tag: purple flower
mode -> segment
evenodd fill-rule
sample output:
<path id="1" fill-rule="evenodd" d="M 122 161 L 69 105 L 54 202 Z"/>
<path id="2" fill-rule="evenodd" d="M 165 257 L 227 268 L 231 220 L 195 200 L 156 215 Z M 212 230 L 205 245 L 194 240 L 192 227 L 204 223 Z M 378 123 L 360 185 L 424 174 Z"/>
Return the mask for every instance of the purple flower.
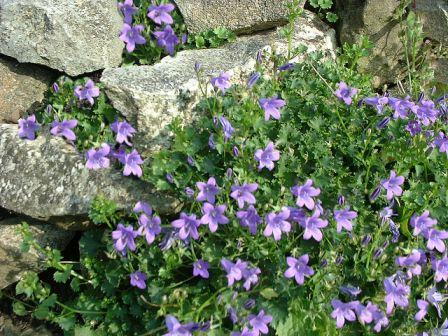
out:
<path id="1" fill-rule="evenodd" d="M 426 231 L 432 227 L 437 224 L 437 220 L 433 219 L 429 217 L 429 212 L 430 211 L 426 210 L 421 214 L 423 215 L 417 216 L 415 213 L 411 218 L 410 222 L 410 226 L 414 228 L 413 233 L 414 236 L 418 235 L 422 232 Z"/>
<path id="2" fill-rule="evenodd" d="M 269 142 L 269 143 L 265 149 L 265 150 L 260 149 L 256 150 L 255 155 L 255 160 L 259 162 L 258 170 L 262 170 L 265 166 L 269 171 L 273 170 L 274 166 L 274 161 L 278 161 L 280 158 L 280 153 L 279 151 L 275 149 L 273 142 Z"/>
<path id="3" fill-rule="evenodd" d="M 391 120 L 390 117 L 387 117 L 383 119 L 379 122 L 378 122 L 376 127 L 380 130 L 386 127 L 390 121 Z"/>
<path id="4" fill-rule="evenodd" d="M 255 204 L 256 200 L 252 193 L 256 191 L 258 187 L 258 183 L 253 183 L 249 184 L 245 183 L 241 186 L 235 185 L 231 187 L 231 192 L 230 196 L 234 199 L 237 200 L 239 208 L 243 208 L 245 203 L 251 204 Z"/>
<path id="5" fill-rule="evenodd" d="M 55 82 L 52 86 L 53 92 L 57 94 L 58 93 L 60 88 L 59 89 L 59 85 Z"/>
<path id="6" fill-rule="evenodd" d="M 234 325 L 235 324 L 238 322 L 238 318 L 236 310 L 232 307 L 229 307 L 227 311 L 230 319 Z"/>
<path id="7" fill-rule="evenodd" d="M 173 316 L 171 315 L 167 315 L 165 319 L 165 322 L 169 332 L 163 335 L 166 336 L 190 336 L 192 335 L 190 331 L 189 325 L 184 325 L 180 324 L 178 320 Z"/>
<path id="8" fill-rule="evenodd" d="M 323 235 L 320 229 L 328 226 L 328 222 L 327 220 L 323 220 L 319 218 L 320 214 L 318 211 L 315 211 L 311 217 L 307 217 L 303 223 L 301 223 L 301 225 L 304 229 L 304 233 L 303 238 L 306 240 L 310 240 L 308 239 L 313 238 L 318 242 L 322 241 Z"/>
<path id="9" fill-rule="evenodd" d="M 132 17 L 138 10 L 138 8 L 134 6 L 133 1 L 134 0 L 125 0 L 124 3 L 118 3 L 118 6 L 124 17 L 124 23 L 131 25 L 133 19 Z"/>
<path id="10" fill-rule="evenodd" d="M 185 191 L 185 193 L 188 198 L 192 198 L 194 196 L 194 192 L 195 193 L 193 189 L 189 187 L 186 187 L 184 191 Z"/>
<path id="11" fill-rule="evenodd" d="M 130 124 L 125 121 L 119 122 L 118 120 L 111 124 L 111 128 L 116 134 L 116 141 L 121 145 L 124 141 L 128 146 L 132 146 L 132 143 L 130 143 L 128 138 L 132 137 L 133 135 L 136 131 Z"/>
<path id="12" fill-rule="evenodd" d="M 289 267 L 284 273 L 285 278 L 292 278 L 294 277 L 298 285 L 303 285 L 304 281 L 305 281 L 305 277 L 310 277 L 314 274 L 314 270 L 309 266 L 308 267 L 309 258 L 308 254 L 304 254 L 297 259 L 293 257 L 287 257 L 287 264 Z"/>
<path id="13" fill-rule="evenodd" d="M 138 201 L 134 207 L 133 212 L 138 214 L 142 212 L 149 216 L 153 215 L 152 214 L 152 207 L 147 203 L 146 202 Z"/>
<path id="14" fill-rule="evenodd" d="M 76 137 L 75 133 L 71 130 L 77 126 L 77 122 L 76 118 L 71 120 L 64 120 L 61 122 L 57 121 L 53 121 L 51 126 L 52 126 L 50 132 L 52 135 L 65 137 L 68 140 L 75 141 Z"/>
<path id="15" fill-rule="evenodd" d="M 265 120 L 268 121 L 271 117 L 274 119 L 279 120 L 280 118 L 280 109 L 286 105 L 285 101 L 281 99 L 278 99 L 278 96 L 275 96 L 271 98 L 263 98 L 259 99 L 259 104 L 265 113 Z"/>
<path id="16" fill-rule="evenodd" d="M 125 164 L 124 168 L 123 173 L 124 176 L 128 176 L 132 174 L 138 177 L 142 177 L 142 170 L 140 166 L 143 162 L 138 152 L 134 149 L 131 153 L 125 155 L 124 160 L 124 164 Z"/>
<path id="17" fill-rule="evenodd" d="M 239 219 L 240 225 L 244 227 L 248 227 L 249 229 L 250 234 L 255 235 L 257 232 L 257 227 L 262 221 L 256 210 L 253 205 L 250 205 L 247 209 L 246 211 L 238 211 L 236 215 Z"/>
<path id="18" fill-rule="evenodd" d="M 343 293 L 351 296 L 354 297 L 358 296 L 362 291 L 361 290 L 359 287 L 355 287 L 351 285 L 347 285 L 345 286 L 340 286 L 339 288 L 341 293 Z"/>
<path id="19" fill-rule="evenodd" d="M 226 209 L 226 205 L 217 205 L 216 207 L 212 204 L 208 203 L 204 203 L 202 208 L 203 216 L 200 220 L 201 224 L 209 225 L 209 228 L 212 233 L 217 231 L 218 227 L 218 224 L 228 224 L 229 222 L 228 218 L 224 214 Z"/>
<path id="20" fill-rule="evenodd" d="M 241 332 L 232 332 L 230 336 L 258 336 L 259 334 L 259 333 L 249 329 L 248 328 L 247 326 L 244 326 Z"/>
<path id="21" fill-rule="evenodd" d="M 417 117 L 422 124 L 426 126 L 428 126 L 432 123 L 434 123 L 437 119 L 439 112 L 436 108 L 435 110 L 435 105 L 433 101 L 426 100 L 422 100 L 415 113 Z"/>
<path id="22" fill-rule="evenodd" d="M 269 325 L 272 321 L 272 316 L 268 315 L 265 314 L 264 310 L 261 310 L 258 315 L 249 314 L 248 318 L 248 322 L 252 327 L 254 332 L 258 334 L 259 333 L 266 334 L 269 332 L 268 323 Z"/>
<path id="23" fill-rule="evenodd" d="M 248 292 L 250 289 L 251 285 L 253 285 L 257 284 L 259 280 L 257 275 L 261 273 L 261 270 L 257 267 L 249 269 L 250 268 L 243 270 L 243 277 L 245 281 L 244 282 L 243 286 Z"/>
<path id="24" fill-rule="evenodd" d="M 172 226 L 178 229 L 180 229 L 179 233 L 179 237 L 183 240 L 185 240 L 190 237 L 194 239 L 195 240 L 199 238 L 198 228 L 200 224 L 199 220 L 196 219 L 196 215 L 193 214 L 189 215 L 185 214 L 187 213 L 182 212 L 180 215 L 180 219 L 176 220 L 172 222 Z"/>
<path id="25" fill-rule="evenodd" d="M 140 271 L 137 271 L 131 274 L 130 275 L 130 284 L 135 287 L 137 287 L 141 289 L 145 289 L 146 287 L 146 285 L 147 275 Z"/>
<path id="26" fill-rule="evenodd" d="M 260 78 L 261 76 L 262 75 L 258 72 L 256 72 L 252 74 L 248 80 L 247 84 L 248 88 L 252 88 Z"/>
<path id="27" fill-rule="evenodd" d="M 211 134 L 209 138 L 208 143 L 210 149 L 216 149 L 216 144 L 214 140 L 213 134 Z"/>
<path id="28" fill-rule="evenodd" d="M 421 132 L 421 127 L 419 123 L 419 122 L 413 120 L 408 123 L 405 129 L 405 130 L 409 132 L 412 137 L 413 137 L 417 134 Z"/>
<path id="29" fill-rule="evenodd" d="M 296 63 L 288 63 L 284 64 L 285 65 L 279 67 L 278 69 L 280 72 L 287 71 L 293 69 L 296 65 Z"/>
<path id="30" fill-rule="evenodd" d="M 35 115 L 32 115 L 25 119 L 20 118 L 18 121 L 19 128 L 18 132 L 18 136 L 21 138 L 26 138 L 30 140 L 35 140 L 36 136 L 36 132 L 40 129 L 40 126 L 36 121 Z"/>
<path id="31" fill-rule="evenodd" d="M 354 304 L 354 302 L 344 303 L 339 300 L 335 299 L 331 301 L 331 303 L 334 310 L 331 314 L 332 318 L 336 319 L 336 324 L 337 328 L 342 328 L 344 325 L 346 320 L 352 322 L 356 320 L 356 316 L 354 310 L 358 303 L 356 300 Z"/>
<path id="32" fill-rule="evenodd" d="M 130 24 L 124 23 L 119 38 L 126 44 L 126 48 L 129 53 L 133 52 L 135 49 L 136 45 L 142 44 L 146 44 L 146 40 L 141 34 L 141 33 L 144 29 L 144 25 L 139 25 L 131 26 Z"/>
<path id="33" fill-rule="evenodd" d="M 351 105 L 352 101 L 352 97 L 356 95 L 358 93 L 358 89 L 356 88 L 349 87 L 345 82 L 341 82 L 338 84 L 338 88 L 334 93 L 338 99 L 342 101 L 347 105 Z"/>
<path id="34" fill-rule="evenodd" d="M 397 257 L 395 263 L 399 266 L 408 268 L 408 272 L 407 273 L 410 278 L 414 275 L 418 275 L 417 276 L 421 274 L 421 267 L 419 263 L 421 262 L 423 256 L 424 259 L 424 253 L 414 249 L 410 255 L 405 257 Z"/>
<path id="35" fill-rule="evenodd" d="M 165 27 L 163 31 L 157 31 L 153 32 L 153 33 L 157 40 L 158 45 L 163 48 L 164 48 L 167 53 L 171 55 L 173 55 L 175 51 L 175 47 L 178 43 L 179 45 L 179 40 L 175 33 L 170 25 L 165 26 Z"/>
<path id="36" fill-rule="evenodd" d="M 153 5 L 149 6 L 147 16 L 154 21 L 157 25 L 161 25 L 164 23 L 170 25 L 174 23 L 173 19 L 169 13 L 171 13 L 175 8 L 174 4 L 168 3 L 170 4 Z"/>
<path id="37" fill-rule="evenodd" d="M 225 91 L 231 87 L 230 76 L 231 75 L 225 72 L 220 72 L 220 75 L 211 79 L 211 83 L 213 87 L 214 87 L 222 92 L 222 94 L 225 94 Z"/>
<path id="38" fill-rule="evenodd" d="M 313 209 L 315 205 L 315 202 L 313 198 L 314 197 L 318 196 L 320 194 L 320 190 L 321 189 L 312 187 L 313 181 L 310 179 L 308 179 L 305 184 L 301 186 L 297 185 L 291 188 L 291 191 L 293 195 L 297 197 L 296 204 L 300 207 L 306 206 L 309 210 Z"/>
<path id="39" fill-rule="evenodd" d="M 379 333 L 383 327 L 384 327 L 388 326 L 389 322 L 388 318 L 387 318 L 386 314 L 378 309 L 378 310 L 373 313 L 373 317 L 374 321 L 375 324 L 373 329 L 377 332 Z"/>
<path id="40" fill-rule="evenodd" d="M 160 217 L 156 216 L 152 216 L 144 214 L 141 214 L 139 218 L 139 222 L 140 228 L 139 226 L 138 232 L 141 236 L 145 236 L 148 244 L 152 244 L 152 243 L 157 235 L 161 233 L 161 221 Z"/>
<path id="41" fill-rule="evenodd" d="M 215 196 L 220 193 L 219 188 L 219 187 L 216 183 L 216 181 L 214 177 L 210 177 L 207 182 L 208 183 L 201 182 L 197 182 L 196 185 L 199 190 L 198 196 L 196 198 L 197 201 L 202 202 L 206 201 L 213 204 L 215 203 Z"/>
<path id="42" fill-rule="evenodd" d="M 245 262 L 240 259 L 238 259 L 236 263 L 233 263 L 229 260 L 224 258 L 221 260 L 221 264 L 223 268 L 226 272 L 227 274 L 226 276 L 228 280 L 228 285 L 229 287 L 233 285 L 235 281 L 237 281 L 241 280 L 243 276 L 243 272 L 247 269 L 248 265 L 247 262 Z"/>
<path id="43" fill-rule="evenodd" d="M 441 318 L 441 308 L 440 303 L 442 303 L 447 300 L 448 296 L 448 295 L 444 295 L 437 291 L 437 289 L 434 285 L 428 292 L 426 296 L 427 301 L 429 301 L 436 309 L 438 313 L 439 318 Z"/>
<path id="44" fill-rule="evenodd" d="M 287 221 L 291 221 L 299 224 L 304 223 L 304 222 L 306 219 L 306 215 L 305 210 L 301 208 L 289 207 L 288 207 L 290 211 L 290 216 Z"/>
<path id="45" fill-rule="evenodd" d="M 400 280 L 395 278 L 395 276 L 390 276 L 392 277 L 386 278 L 383 282 L 386 293 L 385 301 L 387 305 L 386 313 L 391 314 L 393 310 L 395 305 L 401 307 L 407 307 L 409 303 L 408 298 L 410 291 L 410 287 L 408 286 Z"/>
<path id="46" fill-rule="evenodd" d="M 443 240 L 448 239 L 448 231 L 442 231 L 434 229 L 430 229 L 423 231 L 423 235 L 427 240 L 427 245 L 426 245 L 429 250 L 437 249 L 439 252 L 443 253 L 445 250 L 445 245 L 443 241 Z"/>
<path id="47" fill-rule="evenodd" d="M 363 305 L 357 301 L 353 301 L 350 303 L 352 303 L 354 307 L 359 320 L 362 325 L 368 324 L 372 322 L 374 314 L 379 311 L 379 309 L 377 305 L 373 304 L 369 301 L 366 306 Z"/>
<path id="48" fill-rule="evenodd" d="M 420 321 L 424 318 L 428 311 L 429 304 L 427 301 L 423 300 L 417 300 L 417 305 L 419 309 L 419 310 L 415 315 L 415 319 L 416 321 Z"/>
<path id="49" fill-rule="evenodd" d="M 79 101 L 87 100 L 91 105 L 94 105 L 94 98 L 99 96 L 100 92 L 99 88 L 95 86 L 94 82 L 93 81 L 89 79 L 86 83 L 84 87 L 80 86 L 76 86 L 74 90 L 74 93 L 76 97 L 77 97 Z"/>
<path id="50" fill-rule="evenodd" d="M 168 173 L 165 175 L 167 181 L 172 184 L 174 183 L 174 178 L 172 174 Z"/>
<path id="51" fill-rule="evenodd" d="M 393 117 L 395 119 L 407 119 L 408 117 L 409 111 L 411 111 L 415 113 L 417 111 L 417 107 L 414 102 L 410 101 L 410 97 L 408 95 L 405 99 L 389 98 L 389 104 L 392 108 L 394 110 Z"/>
<path id="52" fill-rule="evenodd" d="M 224 133 L 224 138 L 226 142 L 230 139 L 234 131 L 234 129 L 228 120 L 224 116 L 220 116 L 219 119 L 219 121 L 223 129 Z"/>
<path id="53" fill-rule="evenodd" d="M 366 235 L 366 237 L 365 235 L 361 241 L 361 245 L 363 246 L 367 246 L 370 242 L 372 239 L 373 238 L 369 235 Z"/>
<path id="54" fill-rule="evenodd" d="M 438 148 L 441 153 L 446 153 L 448 156 L 448 138 L 443 132 L 439 132 L 439 136 L 435 139 L 434 143 Z"/>
<path id="55" fill-rule="evenodd" d="M 119 223 L 116 230 L 112 232 L 112 237 L 114 240 L 114 246 L 116 250 L 126 256 L 126 248 L 132 251 L 136 250 L 135 239 L 138 235 L 138 232 L 134 230 L 132 226 L 130 225 L 125 228 L 123 224 Z"/>
<path id="56" fill-rule="evenodd" d="M 432 263 L 432 267 L 435 272 L 435 281 L 438 282 L 442 281 L 448 282 L 448 257 L 446 256 L 439 260 L 435 259 Z"/>
<path id="57" fill-rule="evenodd" d="M 195 166 L 195 162 L 193 158 L 193 156 L 192 158 L 189 154 L 187 157 L 187 162 L 190 166 L 194 167 Z"/>
<path id="58" fill-rule="evenodd" d="M 389 103 L 389 98 L 386 96 L 382 96 L 384 97 L 372 97 L 366 98 L 361 101 L 361 103 L 366 103 L 364 104 L 369 105 L 375 107 L 377 111 L 377 113 L 381 115 L 383 112 L 384 107 Z"/>
<path id="59" fill-rule="evenodd" d="M 344 227 L 347 231 L 351 231 L 353 226 L 352 223 L 352 219 L 356 218 L 358 214 L 354 211 L 350 211 L 348 207 L 347 209 L 341 210 L 335 210 L 334 213 L 334 218 L 336 222 L 337 226 L 337 231 L 339 234 L 342 230 Z"/>
<path id="60" fill-rule="evenodd" d="M 400 187 L 404 182 L 404 177 L 402 176 L 397 176 L 395 171 L 392 170 L 390 173 L 390 177 L 387 179 L 382 180 L 381 183 L 382 187 L 387 190 L 387 194 L 386 196 L 387 200 L 392 200 L 394 196 L 401 196 L 402 194 L 402 188 Z"/>
<path id="61" fill-rule="evenodd" d="M 103 144 L 98 150 L 92 149 L 88 150 L 86 154 L 87 161 L 86 164 L 86 168 L 96 170 L 109 167 L 110 163 L 110 159 L 106 157 L 109 155 L 110 151 L 110 146 L 106 144 Z"/>
<path id="62" fill-rule="evenodd" d="M 277 241 L 281 239 L 282 232 L 286 233 L 290 232 L 291 228 L 291 224 L 287 221 L 290 215 L 290 210 L 285 206 L 278 214 L 274 212 L 267 214 L 265 219 L 267 223 L 266 227 L 262 234 L 267 237 L 273 235 L 275 240 Z"/>
<path id="63" fill-rule="evenodd" d="M 203 278 L 209 278 L 209 274 L 208 270 L 210 266 L 209 263 L 201 259 L 200 259 L 193 263 L 193 276 L 199 276 Z"/>

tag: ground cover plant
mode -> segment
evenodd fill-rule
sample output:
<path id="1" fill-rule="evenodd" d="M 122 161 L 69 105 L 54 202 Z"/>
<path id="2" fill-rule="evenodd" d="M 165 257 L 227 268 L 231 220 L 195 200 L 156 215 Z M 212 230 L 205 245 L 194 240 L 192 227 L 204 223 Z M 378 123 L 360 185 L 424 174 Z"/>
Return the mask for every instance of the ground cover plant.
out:
<path id="1" fill-rule="evenodd" d="M 40 280 L 35 273 L 29 273 L 17 284 L 14 308 L 17 314 L 28 314 L 57 323 L 67 334 L 94 335 L 241 335 L 443 335 L 447 333 L 448 261 L 445 243 L 447 239 L 448 176 L 447 97 L 436 90 L 424 90 L 427 78 L 414 69 L 399 93 L 374 93 L 369 76 L 357 73 L 357 62 L 366 54 L 369 43 L 365 40 L 359 45 L 344 47 L 336 62 L 318 53 L 306 54 L 306 46 L 290 51 L 289 58 L 260 52 L 253 74 L 242 85 L 224 72 L 213 78 L 205 77 L 198 62 L 196 69 L 205 95 L 197 108 L 202 116 L 194 125 L 185 126 L 180 119 L 171 125 L 175 138 L 172 146 L 144 162 L 132 147 L 133 127 L 110 111 L 110 127 L 106 127 L 86 156 L 86 168 L 103 169 L 114 160 L 124 165 L 123 173 L 152 182 L 161 190 L 172 192 L 183 201 L 183 211 L 172 218 L 161 218 L 144 200 L 131 206 L 132 211 L 119 211 L 110 200 L 99 197 L 92 204 L 90 218 L 99 228 L 85 233 L 80 240 L 80 263 L 65 262 L 58 251 L 39 247 L 23 225 L 24 249 L 32 245 L 47 256 L 47 267 L 55 270 L 54 281 L 71 286 L 71 295 L 62 295 Z M 78 86 L 70 82 L 66 100 L 89 106 L 100 104 L 101 90 L 86 82 Z M 72 142 L 79 129 L 71 123 L 49 131 Z M 22 121 L 19 135 L 32 140 L 39 125 L 33 119 Z M 302 62 L 288 63 L 296 54 L 304 57 Z"/>

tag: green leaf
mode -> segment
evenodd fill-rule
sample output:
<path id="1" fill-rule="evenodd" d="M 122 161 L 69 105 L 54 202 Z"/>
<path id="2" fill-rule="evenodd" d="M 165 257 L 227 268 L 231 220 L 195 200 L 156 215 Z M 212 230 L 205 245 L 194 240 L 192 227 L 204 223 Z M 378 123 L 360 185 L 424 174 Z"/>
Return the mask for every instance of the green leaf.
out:
<path id="1" fill-rule="evenodd" d="M 24 316 L 28 313 L 27 312 L 24 305 L 20 302 L 17 301 L 13 303 L 13 310 L 16 315 L 20 316 Z"/>
<path id="2" fill-rule="evenodd" d="M 274 289 L 270 288 L 265 288 L 260 292 L 261 296 L 262 296 L 268 300 L 279 297 L 278 296 L 278 295 Z"/>
<path id="3" fill-rule="evenodd" d="M 76 321 L 75 316 L 71 315 L 73 316 L 62 317 L 62 316 L 55 319 L 55 321 L 63 330 L 68 331 L 72 329 L 75 324 Z"/>
<path id="4" fill-rule="evenodd" d="M 66 265 L 65 268 L 67 268 L 63 271 L 59 271 L 55 272 L 53 277 L 56 283 L 66 283 L 70 276 L 71 271 L 72 269 L 72 265 Z"/>
<path id="5" fill-rule="evenodd" d="M 331 23 L 335 23 L 337 22 L 339 18 L 337 14 L 330 12 L 329 11 L 326 15 L 326 17 L 327 21 Z"/>

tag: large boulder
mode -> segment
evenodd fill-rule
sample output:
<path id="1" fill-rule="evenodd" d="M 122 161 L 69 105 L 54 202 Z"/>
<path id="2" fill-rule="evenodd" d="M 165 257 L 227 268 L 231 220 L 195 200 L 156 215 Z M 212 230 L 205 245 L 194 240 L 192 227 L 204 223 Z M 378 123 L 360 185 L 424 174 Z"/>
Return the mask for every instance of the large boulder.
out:
<path id="1" fill-rule="evenodd" d="M 151 66 L 133 66 L 114 69 L 106 69 L 103 73 L 101 81 L 105 86 L 106 93 L 111 100 L 115 108 L 122 112 L 137 129 L 137 133 L 134 139 L 135 146 L 146 155 L 163 147 L 169 146 L 170 134 L 167 126 L 176 118 L 180 117 L 184 123 L 190 123 L 194 118 L 194 107 L 200 99 L 199 85 L 194 68 L 195 61 L 201 64 L 203 73 L 207 76 L 215 75 L 222 71 L 226 71 L 232 74 L 232 83 L 243 83 L 254 69 L 257 54 L 259 50 L 273 48 L 277 53 L 285 55 L 287 51 L 287 41 L 280 37 L 277 30 L 257 35 L 241 37 L 236 42 L 222 48 L 203 50 L 189 50 L 178 53 L 174 58 L 166 57 L 156 64 Z M 335 33 L 312 13 L 307 12 L 297 23 L 292 46 L 296 47 L 301 44 L 306 45 L 310 51 L 319 50 L 333 56 L 336 48 Z"/>
<path id="2" fill-rule="evenodd" d="M 38 107 L 44 98 L 44 94 L 52 80 L 57 76 L 50 70 L 40 66 L 28 64 L 21 64 L 11 59 L 2 57 L 0 59 L 0 123 L 16 123 L 19 118 L 26 112 L 31 112 Z"/>
<path id="3" fill-rule="evenodd" d="M 289 0 L 269 0 L 265 1 L 255 0 L 175 0 L 176 3 L 185 21 L 187 28 L 190 33 L 198 33 L 220 27 L 224 27 L 238 33 L 248 33 L 256 31 L 263 30 L 282 25 L 288 22 L 288 6 Z"/>
<path id="4" fill-rule="evenodd" d="M 121 61 L 123 44 L 118 38 L 122 23 L 115 0 L 16 0 L 0 0 L 0 53 L 10 56 L 21 62 L 42 64 L 74 76 L 108 67 L 118 66 Z"/>
<path id="5" fill-rule="evenodd" d="M 26 141 L 19 138 L 17 134 L 17 125 L 0 124 L 0 207 L 38 219 L 44 219 L 68 228 L 78 229 L 83 223 L 88 224 L 86 219 L 91 203 L 95 196 L 102 194 L 107 198 L 115 201 L 120 208 L 128 208 L 133 206 L 137 201 L 142 200 L 150 202 L 159 213 L 170 213 L 176 211 L 177 201 L 169 196 L 160 194 L 149 184 L 134 178 L 124 176 L 118 171 L 112 168 L 95 171 L 86 169 L 84 157 L 76 152 L 75 148 L 65 143 L 61 138 L 41 135 L 35 141 Z"/>
<path id="6" fill-rule="evenodd" d="M 31 248 L 27 253 L 21 252 L 21 246 L 23 239 L 18 230 L 22 222 L 27 222 L 33 236 L 42 247 L 49 246 L 53 248 L 62 249 L 66 246 L 74 236 L 73 232 L 60 229 L 51 224 L 37 221 L 21 217 L 15 217 L 0 221 L 0 290 L 6 287 L 10 284 L 18 281 L 25 271 L 39 271 L 42 267 L 43 256 L 35 249 Z"/>

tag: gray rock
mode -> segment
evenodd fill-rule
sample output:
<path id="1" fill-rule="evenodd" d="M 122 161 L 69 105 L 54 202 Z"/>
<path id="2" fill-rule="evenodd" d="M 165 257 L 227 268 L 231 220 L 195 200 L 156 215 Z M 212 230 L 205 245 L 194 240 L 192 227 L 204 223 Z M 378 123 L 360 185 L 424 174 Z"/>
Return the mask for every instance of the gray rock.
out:
<path id="1" fill-rule="evenodd" d="M 76 229 L 87 223 L 86 218 L 91 202 L 95 196 L 102 194 L 106 197 L 115 201 L 120 208 L 130 208 L 139 200 L 144 200 L 152 204 L 156 210 L 162 213 L 170 213 L 176 211 L 177 201 L 169 196 L 158 194 L 151 185 L 136 179 L 122 176 L 121 172 L 113 168 L 94 171 L 86 169 L 84 157 L 76 152 L 74 148 L 64 142 L 61 138 L 41 135 L 34 141 L 26 141 L 19 138 L 17 134 L 17 126 L 4 124 L 0 124 L 0 207 L 38 219 L 44 219 L 63 226 Z"/>
<path id="2" fill-rule="evenodd" d="M 419 16 L 423 25 L 423 28 L 426 36 L 446 46 L 448 43 L 448 1 L 444 0 L 427 0 L 423 1 L 416 1 L 416 7 L 415 9 Z"/>
<path id="3" fill-rule="evenodd" d="M 22 222 L 27 222 L 34 237 L 40 245 L 44 247 L 48 246 L 62 250 L 67 245 L 74 236 L 73 232 L 63 230 L 56 227 L 54 225 L 29 219 L 29 218 L 18 217 L 0 221 L 0 261 L 0 290 L 19 280 L 22 274 L 27 271 L 39 271 L 42 267 L 43 257 L 36 249 L 32 248 L 26 253 L 21 252 L 22 237 L 17 231 Z"/>
<path id="4" fill-rule="evenodd" d="M 0 335 L 5 336 L 52 336 L 53 334 L 43 325 L 36 327 L 31 326 L 29 323 L 22 323 L 12 320 L 9 316 L 3 315 L 0 311 Z"/>
<path id="5" fill-rule="evenodd" d="M 168 145 L 170 137 L 167 127 L 175 118 L 180 117 L 184 123 L 190 123 L 194 118 L 194 107 L 200 99 L 199 84 L 194 71 L 195 62 L 201 63 L 202 69 L 206 76 L 217 75 L 221 70 L 232 73 L 232 83 L 243 83 L 254 69 L 257 52 L 263 49 L 274 49 L 277 53 L 285 55 L 287 51 L 287 42 L 279 36 L 277 30 L 257 35 L 239 38 L 236 42 L 222 48 L 205 50 L 191 50 L 180 52 L 174 57 L 165 57 L 161 62 L 151 66 L 133 66 L 114 69 L 106 69 L 103 73 L 101 80 L 105 87 L 106 93 L 111 100 L 115 108 L 122 112 L 137 129 L 137 133 L 134 139 L 135 146 L 146 155 Z M 306 12 L 305 16 L 297 23 L 296 34 L 292 42 L 293 48 L 304 43 L 311 51 L 320 50 L 333 56 L 336 45 L 334 31 L 327 26 L 313 14 Z"/>
<path id="6" fill-rule="evenodd" d="M 118 38 L 122 23 L 116 0 L 76 0 L 0 0 L 0 53 L 13 57 L 20 62 L 41 64 L 65 72 L 70 75 L 74 76 L 108 67 L 118 66 L 121 62 L 123 44 Z"/>
<path id="7" fill-rule="evenodd" d="M 19 118 L 26 112 L 32 112 L 39 106 L 43 99 L 46 91 L 51 81 L 55 79 L 55 75 L 51 70 L 40 66 L 28 64 L 20 64 L 13 60 L 2 57 L 0 60 L 0 123 L 16 123 Z"/>
<path id="8" fill-rule="evenodd" d="M 198 33 L 220 27 L 225 27 L 237 33 L 248 33 L 267 29 L 288 23 L 288 6 L 289 0 L 190 0 L 175 0 L 176 3 L 185 21 L 187 28 L 190 33 Z"/>

